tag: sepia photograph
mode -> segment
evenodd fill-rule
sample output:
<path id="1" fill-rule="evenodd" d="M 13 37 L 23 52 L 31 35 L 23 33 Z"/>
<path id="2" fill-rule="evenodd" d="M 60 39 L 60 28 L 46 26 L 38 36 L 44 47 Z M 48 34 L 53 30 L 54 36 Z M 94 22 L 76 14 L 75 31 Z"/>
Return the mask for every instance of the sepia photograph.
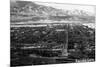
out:
<path id="1" fill-rule="evenodd" d="M 95 20 L 96 10 L 96 6 L 94 5 L 75 4 L 65 3 L 43 2 L 39 1 L 27 0 L 10 0 L 10 65 L 11 67 L 26 66 L 45 65 L 56 64 L 60 64 L 65 63 L 63 64 L 72 63 L 78 63 L 91 62 L 95 62 L 95 30 L 96 24 Z"/>

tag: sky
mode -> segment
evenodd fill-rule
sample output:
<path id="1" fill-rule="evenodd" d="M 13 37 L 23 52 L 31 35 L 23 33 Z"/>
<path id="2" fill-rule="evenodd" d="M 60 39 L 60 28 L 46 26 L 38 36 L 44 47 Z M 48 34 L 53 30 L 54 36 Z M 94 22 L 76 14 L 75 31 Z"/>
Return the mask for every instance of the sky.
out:
<path id="1" fill-rule="evenodd" d="M 62 4 L 54 3 L 50 2 L 52 3 L 42 2 L 37 2 L 39 1 L 36 2 L 36 0 L 35 1 L 33 0 L 22 0 L 25 1 L 32 1 L 36 3 L 42 5 L 49 6 L 59 9 L 70 10 L 74 10 L 78 9 L 79 10 L 83 10 L 92 14 L 95 14 L 95 6 L 85 5 L 79 5 L 75 4 L 77 5 L 73 4 Z M 10 0 L 13 1 L 19 1 L 17 0 Z"/>

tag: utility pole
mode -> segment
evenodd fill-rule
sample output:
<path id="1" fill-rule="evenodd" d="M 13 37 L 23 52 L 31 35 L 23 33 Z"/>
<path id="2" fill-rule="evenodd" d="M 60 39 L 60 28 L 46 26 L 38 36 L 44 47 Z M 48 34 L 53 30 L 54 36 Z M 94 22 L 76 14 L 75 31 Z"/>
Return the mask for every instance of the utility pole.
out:
<path id="1" fill-rule="evenodd" d="M 67 26 L 65 29 L 66 39 L 65 37 L 66 41 L 63 46 L 62 52 L 62 56 L 63 56 L 67 57 L 68 55 L 68 25 L 69 27 L 68 23 L 66 26 Z"/>

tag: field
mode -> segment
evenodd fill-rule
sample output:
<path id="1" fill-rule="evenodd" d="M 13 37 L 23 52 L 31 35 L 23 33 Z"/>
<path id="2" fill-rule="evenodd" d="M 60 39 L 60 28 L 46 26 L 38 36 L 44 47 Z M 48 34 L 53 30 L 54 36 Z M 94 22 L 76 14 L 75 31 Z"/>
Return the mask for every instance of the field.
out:
<path id="1" fill-rule="evenodd" d="M 64 63 L 83 62 L 85 62 L 95 61 L 95 28 L 92 28 L 86 25 L 87 24 L 75 23 L 47 23 L 49 24 L 43 23 L 45 24 L 26 24 L 28 25 L 22 24 L 12 24 L 11 27 L 11 60 L 11 66 L 15 66 L 32 65 L 38 65 L 47 64 Z M 68 56 L 64 56 L 63 54 L 63 50 L 66 49 L 67 51 Z"/>

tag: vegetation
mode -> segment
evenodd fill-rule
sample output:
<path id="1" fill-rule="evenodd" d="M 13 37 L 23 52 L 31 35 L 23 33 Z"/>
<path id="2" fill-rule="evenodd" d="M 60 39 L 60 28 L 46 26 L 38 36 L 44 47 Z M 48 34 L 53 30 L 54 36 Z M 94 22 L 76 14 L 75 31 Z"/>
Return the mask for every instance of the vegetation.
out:
<path id="1" fill-rule="evenodd" d="M 80 60 L 80 59 L 94 59 L 95 60 L 95 29 L 93 29 L 83 25 L 77 25 L 74 24 L 74 25 L 71 25 L 69 24 L 69 25 L 66 24 L 66 25 L 58 25 L 58 26 L 52 26 L 52 28 L 50 28 L 48 25 L 47 27 L 11 27 L 11 58 L 12 58 L 11 61 L 14 66 L 14 63 L 18 65 L 19 64 L 20 65 L 21 62 L 19 62 L 18 58 L 22 60 L 25 61 L 24 59 L 22 59 L 22 56 L 24 58 L 26 57 L 26 58 L 30 58 L 30 56 L 32 54 L 32 56 L 37 56 L 39 58 L 41 56 L 41 57 L 58 57 L 61 56 L 62 52 L 61 50 L 60 51 L 52 51 L 52 49 L 62 49 L 64 44 L 66 44 L 66 35 L 68 35 L 67 39 L 68 39 L 68 52 L 69 54 L 67 59 Z M 41 62 L 38 61 L 37 63 L 34 59 L 37 59 L 35 58 L 33 59 L 33 61 L 31 61 L 32 59 L 30 59 L 30 63 L 29 64 L 47 64 L 47 63 L 51 63 L 51 60 L 53 63 L 60 63 L 60 62 L 63 62 L 64 60 L 60 60 L 59 62 L 58 60 L 55 60 L 54 59 L 52 60 L 50 59 L 48 60 L 48 62 L 47 61 L 40 60 Z M 65 31 L 57 31 L 57 29 L 64 29 L 67 30 L 68 34 L 66 34 L 66 32 Z M 27 47 L 34 47 L 34 48 L 31 48 L 31 49 Z M 16 63 L 17 60 L 19 63 Z M 32 62 L 35 62 L 35 63 L 32 63 Z M 18 59 L 16 60 L 16 58 Z M 14 61 L 15 59 L 16 61 Z M 28 64 L 28 62 L 26 64 Z M 27 48 L 27 49 L 24 49 Z M 65 61 L 68 62 L 68 61 Z M 40 63 L 43 62 L 43 63 Z M 21 65 L 23 64 L 23 63 Z"/>

